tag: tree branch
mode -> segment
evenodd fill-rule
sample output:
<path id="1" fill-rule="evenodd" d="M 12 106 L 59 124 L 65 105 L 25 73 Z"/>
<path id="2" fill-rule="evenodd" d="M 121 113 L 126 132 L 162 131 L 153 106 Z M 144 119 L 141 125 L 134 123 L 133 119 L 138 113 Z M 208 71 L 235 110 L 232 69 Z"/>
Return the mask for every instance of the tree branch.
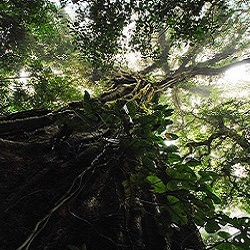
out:
<path id="1" fill-rule="evenodd" d="M 191 75 L 195 76 L 196 75 L 201 75 L 212 76 L 219 75 L 230 69 L 235 68 L 233 67 L 239 66 L 250 63 L 250 58 L 245 58 L 247 59 L 243 59 L 243 60 L 231 63 L 225 66 L 220 67 L 220 68 L 202 67 L 194 67 L 192 71 L 191 70 Z"/>
<path id="2" fill-rule="evenodd" d="M 164 34 L 159 37 L 159 42 L 161 50 L 161 54 L 159 55 L 159 59 L 148 66 L 140 72 L 140 73 L 144 75 L 149 73 L 158 68 L 159 68 L 163 67 L 164 71 L 166 74 L 170 72 L 170 68 L 167 60 L 168 58 L 169 52 L 171 48 L 171 42 L 166 39 L 166 35 Z"/>

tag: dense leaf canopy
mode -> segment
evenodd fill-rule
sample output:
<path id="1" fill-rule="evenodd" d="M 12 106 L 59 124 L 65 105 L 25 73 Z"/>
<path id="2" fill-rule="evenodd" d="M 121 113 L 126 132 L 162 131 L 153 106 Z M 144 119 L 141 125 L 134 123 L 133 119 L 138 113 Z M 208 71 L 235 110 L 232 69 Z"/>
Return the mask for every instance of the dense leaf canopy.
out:
<path id="1" fill-rule="evenodd" d="M 159 48 L 155 40 L 167 31 L 170 33 L 172 41 L 179 39 L 183 40 L 187 43 L 199 41 L 203 39 L 207 32 L 213 33 L 230 13 L 231 11 L 227 3 L 223 1 L 196 1 L 136 1 L 132 0 L 126 1 L 88 1 L 81 0 L 73 2 L 78 4 L 76 19 L 72 23 L 72 27 L 78 38 L 78 44 L 81 48 L 83 53 L 88 59 L 92 60 L 96 63 L 99 62 L 112 63 L 116 54 L 120 51 L 125 49 L 126 45 L 131 46 L 133 51 L 139 51 L 145 56 L 150 56 L 157 57 Z M 128 39 L 124 32 L 125 27 L 129 28 L 130 38 L 127 44 L 124 40 Z M 60 1 L 63 5 L 71 1 Z M 216 12 L 216 17 L 213 13 Z"/>

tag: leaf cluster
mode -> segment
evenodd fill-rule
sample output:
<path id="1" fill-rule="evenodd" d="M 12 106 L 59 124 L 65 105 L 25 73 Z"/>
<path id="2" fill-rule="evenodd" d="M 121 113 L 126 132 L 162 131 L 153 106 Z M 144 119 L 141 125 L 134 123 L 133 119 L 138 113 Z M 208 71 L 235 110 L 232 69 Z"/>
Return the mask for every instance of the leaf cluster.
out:
<path id="1" fill-rule="evenodd" d="M 16 62 L 24 59 L 31 48 L 30 40 L 35 36 L 37 40 L 40 35 L 49 34 L 53 29 L 53 14 L 55 13 L 56 9 L 53 4 L 46 0 L 39 1 L 26 1 L 22 0 L 18 1 L 10 0 L 3 0 L 0 4 L 0 41 L 1 39 L 0 48 L 0 62 L 1 68 L 5 68 L 9 69 L 13 68 L 13 64 L 18 63 Z"/>
<path id="2" fill-rule="evenodd" d="M 125 1 L 89 1 L 79 0 L 73 2 L 77 7 L 76 11 L 77 15 L 71 26 L 72 32 L 77 35 L 76 44 L 81 47 L 83 55 L 95 64 L 106 65 L 114 62 L 115 57 L 118 53 L 122 53 L 129 47 L 145 56 L 155 57 L 159 54 L 159 49 L 156 43 L 160 36 L 168 30 L 170 31 L 171 39 L 175 41 L 182 40 L 193 43 L 202 40 L 208 32 L 213 33 L 218 26 L 222 18 L 232 13 L 226 1 L 205 1 L 201 0 L 197 1 L 134 1 L 135 0 Z M 66 6 L 68 1 L 61 1 L 62 6 Z"/>
<path id="3" fill-rule="evenodd" d="M 143 204 L 143 200 L 140 194 L 145 193 L 152 193 L 156 196 L 154 205 L 158 207 L 160 212 L 159 217 L 160 222 L 163 232 L 175 232 L 176 227 L 182 228 L 186 224 L 194 223 L 201 228 L 204 228 L 208 234 L 214 234 L 218 235 L 218 240 L 222 246 L 230 244 L 244 248 L 249 244 L 249 230 L 247 222 L 248 218 L 232 218 L 222 213 L 217 212 L 218 205 L 222 204 L 222 200 L 214 188 L 214 184 L 218 182 L 221 177 L 216 171 L 208 170 L 202 168 L 202 161 L 189 157 L 182 158 L 180 154 L 177 146 L 173 144 L 169 146 L 165 141 L 178 139 L 177 135 L 167 132 L 167 126 L 172 123 L 169 118 L 173 111 L 169 106 L 155 103 L 151 107 L 151 109 L 146 111 L 132 101 L 126 103 L 119 101 L 107 106 L 103 106 L 94 100 L 86 93 L 84 98 L 83 107 L 83 113 L 79 113 L 80 117 L 85 120 L 83 124 L 88 124 L 92 126 L 98 122 L 98 130 L 110 131 L 108 142 L 113 143 L 117 145 L 117 152 L 123 155 L 124 161 L 128 160 L 128 166 L 126 169 L 128 179 L 123 182 L 126 196 L 133 201 L 139 200 Z M 232 235 L 223 231 L 223 226 L 233 227 L 238 230 L 239 234 Z"/>

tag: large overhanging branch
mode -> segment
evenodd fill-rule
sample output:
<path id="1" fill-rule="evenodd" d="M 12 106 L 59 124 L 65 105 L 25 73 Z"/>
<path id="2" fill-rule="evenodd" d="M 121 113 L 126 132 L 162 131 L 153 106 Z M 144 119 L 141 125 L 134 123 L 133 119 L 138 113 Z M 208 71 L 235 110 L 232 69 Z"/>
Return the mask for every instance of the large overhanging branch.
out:
<path id="1" fill-rule="evenodd" d="M 197 65 L 197 67 L 203 67 L 215 65 L 215 64 L 220 62 L 221 61 L 226 59 L 233 55 L 235 53 L 239 51 L 235 47 L 236 44 L 234 44 L 231 46 L 226 48 L 221 52 L 216 53 L 213 57 L 213 58 L 207 60 L 203 62 L 199 62 Z"/>
<path id="2" fill-rule="evenodd" d="M 231 67 L 237 66 L 241 61 L 236 62 L 236 61 L 232 59 L 231 63 L 226 66 L 220 68 L 216 68 L 216 64 L 221 64 L 224 60 L 228 60 L 236 54 L 242 51 L 242 46 L 239 46 L 239 41 L 241 41 L 245 35 L 248 29 L 246 26 L 242 26 L 239 20 L 237 18 L 236 22 L 239 27 L 233 31 L 235 35 L 228 41 L 226 43 L 222 49 L 219 49 L 219 52 L 215 53 L 212 58 L 202 62 L 197 61 L 197 55 L 203 52 L 205 55 L 204 47 L 210 45 L 211 37 L 214 39 L 214 37 L 221 37 L 221 30 L 212 35 L 207 33 L 205 40 L 190 47 L 186 53 L 184 53 L 181 59 L 182 62 L 176 70 L 172 70 L 169 66 L 167 74 L 167 77 L 164 82 L 168 81 L 170 75 L 175 77 L 179 74 L 186 72 L 186 78 L 190 78 L 196 75 L 206 75 L 211 76 L 220 74 Z M 162 52 L 160 59 L 156 61 L 149 66 L 144 69 L 139 73 L 145 74 L 164 67 L 165 64 L 169 65 L 169 62 L 167 60 L 167 55 L 162 56 L 164 52 L 165 53 L 170 51 L 170 47 L 168 47 L 168 43 L 165 43 L 166 48 L 162 50 Z M 248 63 L 247 59 L 243 59 L 243 63 Z M 228 24 L 225 24 L 225 29 L 229 29 Z M 245 47 L 248 43 L 244 42 Z M 188 72 L 191 73 L 188 77 Z"/>
<path id="3" fill-rule="evenodd" d="M 203 62 L 199 62 L 199 66 L 204 66 L 213 65 L 223 60 L 228 58 L 238 52 L 240 52 L 242 51 L 242 47 L 239 46 L 239 42 L 243 39 L 243 37 L 247 31 L 247 26 L 246 26 L 238 28 L 235 32 L 234 30 L 234 35 L 230 40 L 227 45 L 226 44 L 224 48 L 222 48 L 222 51 L 217 52 L 212 58 L 207 60 Z M 223 34 L 219 33 L 217 33 L 216 37 L 223 38 Z"/>
<path id="4" fill-rule="evenodd" d="M 241 66 L 250 63 L 250 58 L 247 58 L 240 61 L 234 62 L 224 66 L 218 68 L 206 67 L 194 67 L 191 72 L 191 75 L 196 76 L 194 75 L 199 75 L 214 76 L 219 75 L 230 69 L 231 69 L 237 66 Z"/>

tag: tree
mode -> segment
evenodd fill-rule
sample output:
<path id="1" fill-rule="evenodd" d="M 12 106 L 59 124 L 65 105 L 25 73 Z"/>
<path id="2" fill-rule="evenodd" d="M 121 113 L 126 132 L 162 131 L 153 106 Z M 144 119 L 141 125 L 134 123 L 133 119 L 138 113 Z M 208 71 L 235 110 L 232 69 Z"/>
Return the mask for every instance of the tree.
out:
<path id="1" fill-rule="evenodd" d="M 247 100 L 238 100 L 225 98 L 221 98 L 218 91 L 208 96 L 206 92 L 193 93 L 190 99 L 190 92 L 179 89 L 177 95 L 175 92 L 176 112 L 174 122 L 175 126 L 172 132 L 176 132 L 179 136 L 179 144 L 182 148 L 182 157 L 189 157 L 190 154 L 197 159 L 201 160 L 202 164 L 194 169 L 199 175 L 204 176 L 204 180 L 210 184 L 216 195 L 219 195 L 221 201 L 219 207 L 217 204 L 217 210 L 224 210 L 229 214 L 241 211 L 246 211 L 245 214 L 249 214 L 249 199 L 248 194 L 249 174 L 249 166 L 248 162 L 249 154 L 249 138 L 248 133 L 249 121 L 248 116 L 249 104 Z M 217 245 L 219 250 L 223 245 L 222 242 L 216 238 L 222 245 L 214 244 L 216 234 L 212 237 L 210 236 L 209 245 Z M 225 248 L 234 249 L 228 244 Z M 225 234 L 226 237 L 230 237 L 230 234 Z M 240 94 L 239 85 L 237 89 Z"/>
<path id="2" fill-rule="evenodd" d="M 1 73 L 5 68 L 9 69 L 16 70 L 19 65 L 17 62 L 26 58 L 29 56 L 30 50 L 34 48 L 30 46 L 32 42 L 35 42 L 34 39 L 39 39 L 39 35 L 44 34 L 51 29 L 53 29 L 53 25 L 51 25 L 53 18 L 53 14 L 55 10 L 54 6 L 47 1 L 42 0 L 38 3 L 35 1 L 9 1 L 3 0 L 0 6 L 1 16 L 0 22 L 1 26 L 0 34 L 1 42 L 0 52 L 1 64 Z M 33 36 L 31 36 L 31 32 L 33 32 Z"/>
<path id="3" fill-rule="evenodd" d="M 0 97 L 2 101 L 0 105 L 0 113 L 5 114 L 16 111 L 26 110 L 32 108 L 50 108 L 75 100 L 81 99 L 83 95 L 79 87 L 83 81 L 87 84 L 86 76 L 89 72 L 87 63 L 80 59 L 78 51 L 74 49 L 73 40 L 67 24 L 69 18 L 64 10 L 59 9 L 47 1 L 40 1 L 38 6 L 36 1 L 4 1 L 0 6 L 1 13 L 3 13 L 1 21 L 1 40 L 2 44 L 0 49 L 1 53 L 0 62 L 1 67 L 0 72 Z M 12 28 L 4 24 L 8 23 L 7 19 L 14 23 L 9 24 Z M 20 34 L 15 30 L 21 30 Z"/>
<path id="4" fill-rule="evenodd" d="M 173 111 L 169 106 L 160 102 L 160 94 L 167 89 L 202 74 L 219 74 L 233 63 L 240 64 L 240 59 L 229 62 L 236 51 L 225 48 L 215 52 L 206 62 L 197 62 L 198 53 L 202 48 L 198 44 L 203 38 L 205 44 L 209 42 L 210 35 L 215 35 L 214 24 L 220 22 L 227 26 L 238 15 L 225 8 L 223 2 L 214 1 L 170 2 L 159 6 L 160 2 L 122 2 L 105 2 L 90 1 L 88 6 L 79 5 L 79 13 L 82 7 L 86 17 L 91 19 L 82 30 L 87 32 L 82 32 L 80 22 L 74 24 L 78 35 L 85 44 L 81 48 L 84 55 L 88 52 L 91 63 L 96 63 L 97 69 L 110 63 L 106 59 L 118 52 L 118 38 L 134 12 L 138 13 L 138 25 L 135 34 L 146 34 L 145 43 L 140 39 L 132 43 L 137 49 L 148 48 L 147 54 L 158 56 L 149 67 L 138 73 L 117 73 L 107 83 L 109 90 L 92 99 L 86 91 L 82 101 L 73 102 L 58 110 L 36 109 L 15 113 L 1 117 L 0 124 L 1 167 L 4 174 L 1 183 L 1 219 L 2 223 L 0 241 L 5 249 L 62 249 L 70 245 L 80 246 L 84 244 L 89 249 L 205 249 L 196 226 L 204 226 L 207 232 L 214 233 L 227 223 L 238 229 L 241 234 L 231 238 L 226 232 L 218 232 L 223 248 L 232 244 L 243 248 L 249 245 L 248 218 L 233 218 L 216 212 L 215 206 L 221 202 L 213 188 L 214 181 L 218 179 L 216 173 L 202 169 L 198 172 L 201 165 L 200 160 L 189 156 L 182 157 L 175 145 L 166 146 L 166 140 L 173 140 L 178 137 L 167 128 L 173 123 L 169 118 Z M 235 118 L 237 114 L 224 112 L 228 115 L 220 125 L 214 115 L 222 115 L 223 110 L 215 109 L 211 114 L 204 112 L 204 119 L 218 128 L 211 136 L 224 132 L 219 139 L 231 132 L 225 128 L 230 117 Z M 194 42 L 188 45 L 188 51 L 177 64 L 178 69 L 170 69 L 169 60 L 170 49 L 181 45 L 181 39 Z M 151 31 L 158 32 L 163 30 L 157 54 L 151 46 Z M 209 146 L 210 137 L 202 142 L 188 142 L 191 150 L 197 151 L 202 156 L 207 153 L 199 149 L 201 145 Z M 152 81 L 146 74 L 157 68 L 163 68 L 161 79 Z M 236 133 L 228 135 L 246 149 L 250 143 Z M 204 4 L 210 6 L 204 18 L 200 14 Z M 247 29 L 239 24 L 238 36 L 242 36 Z M 169 35 L 180 40 L 174 43 L 166 40 Z M 208 19 L 214 16 L 216 21 L 208 28 Z M 165 27 L 176 28 L 169 34 Z M 228 41 L 227 46 L 234 46 L 235 41 Z M 110 40 L 110 50 L 105 51 Z M 96 55 L 101 56 L 99 63 Z"/>

